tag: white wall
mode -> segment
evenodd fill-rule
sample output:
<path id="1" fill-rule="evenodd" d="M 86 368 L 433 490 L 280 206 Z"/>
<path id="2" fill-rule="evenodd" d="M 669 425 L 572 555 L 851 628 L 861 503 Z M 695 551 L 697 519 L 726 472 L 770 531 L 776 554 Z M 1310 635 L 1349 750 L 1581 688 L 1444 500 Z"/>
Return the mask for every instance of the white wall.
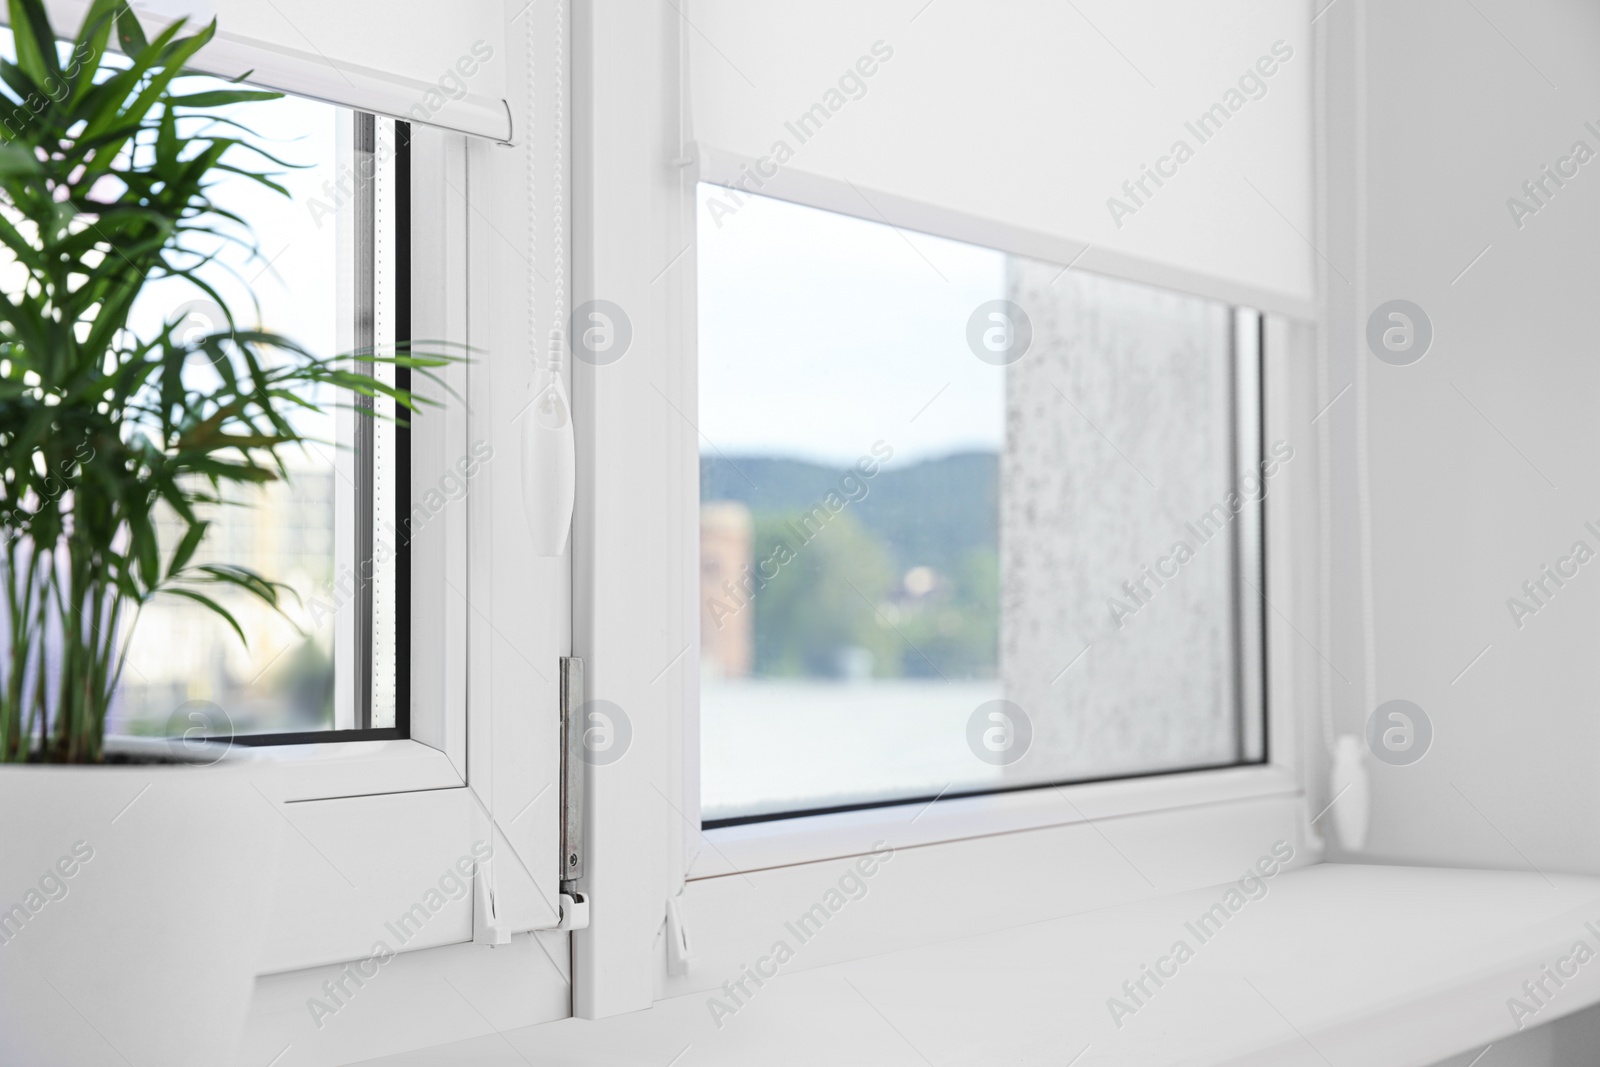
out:
<path id="1" fill-rule="evenodd" d="M 1335 447 L 1333 630 L 1324 649 L 1338 672 L 1330 681 L 1340 732 L 1359 732 L 1374 702 L 1403 696 L 1425 708 L 1437 731 L 1429 754 L 1411 767 L 1370 764 L 1374 801 L 1368 856 L 1396 860 L 1561 871 L 1600 871 L 1600 716 L 1595 651 L 1600 634 L 1600 562 L 1587 566 L 1519 629 L 1506 601 L 1581 539 L 1600 552 L 1600 538 L 1582 524 L 1600 520 L 1600 427 L 1593 308 L 1600 267 L 1600 162 L 1591 162 L 1519 229 L 1506 201 L 1580 139 L 1599 153 L 1600 86 L 1600 7 L 1570 0 L 1379 3 L 1343 0 L 1317 23 L 1328 49 L 1326 221 L 1318 240 L 1333 266 L 1323 269 L 1331 371 L 1326 396 L 1358 384 L 1328 411 Z M 1370 309 L 1394 297 L 1419 303 L 1434 323 L 1435 341 L 1422 361 L 1398 368 L 1368 353 L 1363 335 Z M 1368 384 L 1373 637 L 1370 652 L 1363 641 L 1358 464 L 1360 374 Z"/>
<path id="2" fill-rule="evenodd" d="M 1111 254 L 1162 263 L 1306 301 L 1312 292 L 1311 253 L 1301 234 L 1310 234 L 1311 188 L 1309 126 L 1311 67 L 1307 6 L 1299 0 L 1222 0 L 1210 3 L 1013 0 L 1000 4 L 890 0 L 752 4 L 738 0 L 696 0 L 688 5 L 693 137 L 707 152 L 751 160 L 769 157 L 780 140 L 794 150 L 769 193 L 802 174 L 848 182 L 849 200 L 873 199 L 865 216 L 902 220 L 874 194 L 887 194 L 1066 239 L 1074 256 L 1085 241 L 1095 245 L 1081 266 Z M 1204 144 L 1184 126 L 1226 95 L 1261 56 L 1269 58 L 1258 99 L 1233 98 L 1239 109 Z M 1138 205 L 1121 188 L 1169 153 L 1178 139 L 1186 140 L 1195 154 Z M 786 126 L 820 101 L 838 108 L 803 142 Z M 874 71 L 854 98 L 827 95 L 863 56 Z M 1114 220 L 1106 201 L 1116 196 L 1135 211 Z M 726 181 L 730 171 L 714 163 L 706 177 Z"/>

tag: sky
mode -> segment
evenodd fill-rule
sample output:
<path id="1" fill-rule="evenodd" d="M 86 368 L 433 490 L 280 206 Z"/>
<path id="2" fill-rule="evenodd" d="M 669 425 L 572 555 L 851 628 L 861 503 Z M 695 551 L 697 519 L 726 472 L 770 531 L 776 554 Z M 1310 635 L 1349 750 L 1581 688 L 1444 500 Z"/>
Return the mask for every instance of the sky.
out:
<path id="1" fill-rule="evenodd" d="M 706 454 L 785 456 L 844 466 L 852 463 L 880 439 L 894 447 L 897 464 L 972 449 L 999 450 L 1004 430 L 1004 370 L 976 359 L 966 342 L 967 321 L 978 304 L 1005 296 L 1005 255 L 996 251 L 764 197 L 745 197 L 736 211 L 713 218 L 707 203 L 726 195 L 719 187 L 702 184 L 697 191 L 698 215 L 700 427 Z"/>

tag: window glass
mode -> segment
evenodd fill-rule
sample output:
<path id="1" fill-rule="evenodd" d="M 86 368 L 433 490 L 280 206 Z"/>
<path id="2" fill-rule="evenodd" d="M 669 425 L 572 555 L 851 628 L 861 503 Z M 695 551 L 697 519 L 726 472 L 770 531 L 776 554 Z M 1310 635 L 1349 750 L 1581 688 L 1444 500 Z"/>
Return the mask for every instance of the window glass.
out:
<path id="1" fill-rule="evenodd" d="M 226 492 L 228 503 L 207 509 L 213 526 L 195 561 L 243 565 L 294 589 L 282 613 L 230 588 L 215 596 L 239 620 L 248 644 L 206 608 L 175 597 L 157 597 L 132 625 L 126 667 L 111 717 L 111 732 L 157 735 L 198 729 L 244 735 L 396 726 L 394 554 L 375 551 L 373 515 L 392 515 L 398 493 L 396 431 L 391 423 L 371 423 L 351 410 L 350 396 L 328 392 L 306 396 L 323 410 L 296 414 L 295 423 L 313 442 L 287 453 L 289 479 Z M 291 194 L 285 198 L 239 175 L 219 174 L 211 194 L 218 205 L 250 222 L 258 246 L 256 255 L 222 241 L 196 249 L 218 254 L 203 276 L 225 298 L 241 329 L 262 328 L 286 335 L 317 355 L 332 355 L 375 343 L 391 349 L 395 339 L 393 171 L 395 124 L 318 102 L 289 97 L 232 106 L 219 114 L 255 131 L 257 144 L 291 165 L 282 166 L 237 148 L 231 162 L 269 174 Z M 199 335 L 226 326 L 215 304 L 183 280 L 152 280 L 130 315 L 130 329 L 147 336 L 167 321 L 183 320 Z M 168 513 L 162 543 L 175 544 L 182 524 Z M 362 273 L 354 268 L 362 257 L 372 265 Z"/>
<path id="2" fill-rule="evenodd" d="M 1261 758 L 1258 617 L 1240 593 L 1260 586 L 1261 455 L 1256 317 L 1215 302 L 1101 277 L 976 246 L 742 193 L 730 213 L 727 191 L 702 185 L 698 244 L 701 468 L 702 808 L 707 822 L 1241 762 Z"/>

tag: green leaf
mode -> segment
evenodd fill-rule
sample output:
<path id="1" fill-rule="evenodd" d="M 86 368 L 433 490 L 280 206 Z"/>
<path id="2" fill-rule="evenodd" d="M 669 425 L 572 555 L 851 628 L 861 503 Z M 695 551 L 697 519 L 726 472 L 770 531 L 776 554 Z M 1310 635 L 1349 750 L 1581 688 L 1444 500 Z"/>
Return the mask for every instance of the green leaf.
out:
<path id="1" fill-rule="evenodd" d="M 0 143 L 0 176 L 14 177 L 19 176 L 37 177 L 44 173 L 42 165 L 32 152 L 13 142 Z"/>
<path id="2" fill-rule="evenodd" d="M 284 97 L 284 93 L 268 90 L 209 90 L 185 95 L 169 96 L 167 103 L 171 106 L 181 107 L 210 108 L 245 102 L 277 100 Z"/>
<path id="3" fill-rule="evenodd" d="M 146 588 L 155 588 L 161 580 L 159 553 L 159 547 L 154 530 L 149 520 L 148 513 L 130 516 L 129 525 L 130 537 L 142 577 Z"/>
<path id="4" fill-rule="evenodd" d="M 280 591 L 294 592 L 288 586 L 266 579 L 251 569 L 237 565 L 217 564 L 207 564 L 196 568 L 208 577 L 204 580 L 233 585 L 251 593 L 270 606 L 278 608 Z"/>
<path id="5" fill-rule="evenodd" d="M 41 0 L 9 0 L 10 22 L 19 65 L 41 92 L 50 87 L 51 82 L 61 83 L 61 74 L 55 51 L 56 38 Z"/>
<path id="6" fill-rule="evenodd" d="M 227 621 L 244 645 L 248 648 L 248 641 L 244 632 L 235 618 L 230 612 L 213 599 L 197 591 L 181 587 L 171 587 L 160 590 L 166 594 L 185 598 L 200 603 Z"/>
<path id="7" fill-rule="evenodd" d="M 176 549 L 168 568 L 167 575 L 169 579 L 183 571 L 204 539 L 211 523 L 202 521 L 191 523 Z"/>
<path id="8" fill-rule="evenodd" d="M 72 99 L 68 101 L 68 108 L 78 107 L 95 85 L 93 77 L 103 58 L 120 0 L 94 0 L 84 19 L 73 52 L 73 60 L 78 66 L 77 76 L 73 78 L 75 87 Z"/>
<path id="9" fill-rule="evenodd" d="M 121 50 L 131 59 L 140 60 L 149 46 L 144 32 L 130 6 L 125 1 L 118 8 L 115 20 L 115 28 Z"/>

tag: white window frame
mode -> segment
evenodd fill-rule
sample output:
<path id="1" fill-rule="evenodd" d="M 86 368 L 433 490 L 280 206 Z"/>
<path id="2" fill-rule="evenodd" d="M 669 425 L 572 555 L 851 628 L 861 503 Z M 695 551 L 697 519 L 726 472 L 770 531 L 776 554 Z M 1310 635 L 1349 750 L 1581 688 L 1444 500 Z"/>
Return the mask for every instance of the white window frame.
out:
<path id="1" fill-rule="evenodd" d="M 579 511 L 575 534 L 575 649 L 588 661 L 590 693 L 628 708 L 635 725 L 632 753 L 591 781 L 589 890 L 597 902 L 594 927 L 574 937 L 574 1014 L 595 1018 L 648 1007 L 653 999 L 713 986 L 737 970 L 737 956 L 771 928 L 772 914 L 725 889 L 756 874 L 775 899 L 800 879 L 815 881 L 817 863 L 866 854 L 877 840 L 915 851 L 918 875 L 901 912 L 881 912 L 886 928 L 842 951 L 847 955 L 956 937 L 994 921 L 992 908 L 953 908 L 930 915 L 917 894 L 956 884 L 970 901 L 979 893 L 973 847 L 996 859 L 985 871 L 1006 870 L 1019 841 L 1061 852 L 1078 882 L 1104 879 L 1105 860 L 1072 831 L 1109 820 L 1168 840 L 1184 860 L 1165 892 L 1218 879 L 1216 863 L 1247 862 L 1277 834 L 1293 842 L 1301 858 L 1318 859 L 1321 845 L 1306 811 L 1303 730 L 1323 698 L 1315 595 L 1318 578 L 1316 391 L 1310 306 L 1298 299 L 1127 257 L 1095 254 L 1081 264 L 1098 272 L 1258 309 L 1266 315 L 1265 441 L 1290 440 L 1298 458 L 1275 479 L 1266 504 L 1268 705 L 1267 760 L 1261 764 L 797 817 L 700 831 L 697 780 L 698 524 L 694 269 L 695 181 L 733 182 L 744 159 L 692 143 L 682 117 L 686 28 L 674 14 L 582 4 L 575 18 L 575 300 L 608 299 L 627 310 L 633 331 L 632 354 L 606 367 L 579 366 L 575 382 L 580 451 Z M 762 194 L 904 227 L 1052 262 L 1070 263 L 1086 250 L 1080 245 L 785 168 Z M 665 948 L 669 899 L 710 971 L 669 974 Z M 1021 897 L 1048 898 L 1053 885 L 1017 886 Z"/>
<path id="2" fill-rule="evenodd" d="M 337 1065 L 484 1034 L 487 1016 L 503 1029 L 567 1018 L 573 1003 L 572 935 L 560 928 L 560 658 L 572 653 L 572 552 L 546 559 L 532 556 L 521 484 L 521 418 L 530 407 L 533 357 L 544 358 L 549 327 L 573 307 L 556 301 L 560 254 L 571 263 L 571 201 L 555 195 L 551 176 L 566 173 L 572 120 L 552 79 L 565 69 L 553 53 L 572 38 L 557 22 L 560 6 L 531 5 L 494 45 L 507 64 L 507 85 L 521 87 L 526 64 L 534 64 L 534 111 L 507 107 L 518 125 L 513 146 L 412 125 L 412 337 L 470 345 L 469 360 L 446 373 L 457 394 L 441 417 L 418 419 L 412 442 L 414 494 L 441 472 L 474 441 L 494 448 L 463 501 L 432 518 L 412 553 L 411 735 L 410 740 L 313 744 L 264 754 L 275 766 L 271 791 L 295 828 L 285 828 L 283 883 L 239 1061 L 269 1063 L 293 1045 L 293 1062 Z M 369 957 L 375 938 L 483 838 L 496 847 L 466 899 L 438 912 L 339 1016 L 318 1027 L 306 1007 L 330 983 L 347 983 L 346 963 Z M 308 844 L 370 869 L 375 883 L 354 892 Z M 491 947 L 496 932 L 478 926 L 493 916 L 511 930 L 510 943 Z M 531 290 L 540 344 L 529 337 Z"/>
<path id="3" fill-rule="evenodd" d="M 501 861 L 490 864 L 503 912 L 518 930 L 551 929 L 559 923 L 555 789 L 558 755 L 555 680 L 567 640 L 567 584 L 560 560 L 532 561 L 515 549 L 522 522 L 512 384 L 526 375 L 518 346 L 502 342 L 508 330 L 523 331 L 514 301 L 494 301 L 471 281 L 507 270 L 484 202 L 499 160 L 493 146 L 439 129 L 412 127 L 412 336 L 467 346 L 471 357 L 441 372 L 448 392 L 412 381 L 444 403 L 412 420 L 413 494 L 426 493 L 475 445 L 494 449 L 470 483 L 465 497 L 442 508 L 412 540 L 411 645 L 410 738 L 259 746 L 247 753 L 261 771 L 259 786 L 286 817 L 280 890 L 268 935 L 262 973 L 279 974 L 367 956 L 378 933 L 478 841 L 491 839 Z M 409 952 L 473 940 L 472 896 L 434 919 L 405 949 Z M 379 883 L 351 877 L 346 867 L 382 872 Z M 537 720 L 529 712 L 542 707 L 550 714 Z M 378 515 L 379 528 L 396 517 Z"/>

